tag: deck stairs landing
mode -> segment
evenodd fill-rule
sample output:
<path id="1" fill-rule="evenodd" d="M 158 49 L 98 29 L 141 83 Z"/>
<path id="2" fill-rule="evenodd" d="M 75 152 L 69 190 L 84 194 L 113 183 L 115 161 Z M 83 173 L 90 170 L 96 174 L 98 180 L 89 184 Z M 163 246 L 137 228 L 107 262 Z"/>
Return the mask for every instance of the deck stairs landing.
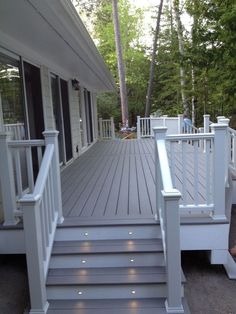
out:
<path id="1" fill-rule="evenodd" d="M 47 314 L 146 314 L 166 314 L 165 301 L 167 293 L 166 280 L 166 273 L 160 227 L 158 223 L 152 224 L 144 224 L 85 226 L 80 227 L 70 226 L 58 228 L 56 234 L 47 280 L 47 295 L 50 306 Z M 185 313 L 190 313 L 186 303 L 183 297 Z"/>

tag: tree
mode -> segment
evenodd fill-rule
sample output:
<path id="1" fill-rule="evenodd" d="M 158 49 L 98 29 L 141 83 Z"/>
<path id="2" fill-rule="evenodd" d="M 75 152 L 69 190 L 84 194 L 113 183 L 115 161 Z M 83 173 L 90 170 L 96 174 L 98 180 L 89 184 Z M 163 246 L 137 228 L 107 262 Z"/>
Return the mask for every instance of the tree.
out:
<path id="1" fill-rule="evenodd" d="M 125 77 L 125 71 L 123 57 L 121 39 L 119 20 L 118 7 L 117 0 L 112 0 L 113 17 L 114 27 L 115 38 L 116 48 L 117 60 L 119 77 L 120 89 L 121 109 L 122 117 L 122 121 L 123 127 L 128 127 L 129 122 L 128 117 L 128 106 L 127 95 Z"/>
<path id="2" fill-rule="evenodd" d="M 180 17 L 179 4 L 179 0 L 174 0 L 173 5 L 174 3 L 174 8 L 175 18 L 177 29 L 178 39 L 179 45 L 180 65 L 180 69 L 179 67 L 180 72 L 180 76 L 181 94 L 183 107 L 185 116 L 189 117 L 189 105 L 187 100 L 185 91 L 186 87 L 186 76 L 184 66 L 184 59 L 185 55 L 184 48 L 183 29 L 182 23 Z"/>
<path id="3" fill-rule="evenodd" d="M 145 117 L 147 117 L 150 115 L 151 103 L 151 99 L 153 86 L 154 72 L 155 67 L 155 63 L 157 48 L 157 44 L 160 28 L 160 23 L 162 11 L 163 4 L 163 0 L 161 0 L 159 6 L 158 14 L 157 19 L 155 33 L 153 46 L 152 57 L 150 68 L 149 78 L 148 85 L 146 100 L 145 111 Z"/>

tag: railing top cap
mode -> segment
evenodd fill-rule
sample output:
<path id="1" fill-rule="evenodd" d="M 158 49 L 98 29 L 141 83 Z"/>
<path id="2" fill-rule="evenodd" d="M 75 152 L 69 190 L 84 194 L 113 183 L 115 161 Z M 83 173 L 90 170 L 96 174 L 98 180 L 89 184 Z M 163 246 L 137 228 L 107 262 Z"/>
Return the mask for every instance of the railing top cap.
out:
<path id="1" fill-rule="evenodd" d="M 166 127 L 160 126 L 162 127 L 153 127 L 154 134 L 155 133 L 165 133 L 166 132 L 168 128 Z"/>
<path id="2" fill-rule="evenodd" d="M 59 134 L 59 131 L 55 130 L 45 130 L 43 133 L 44 137 L 45 135 L 48 136 L 54 136 Z"/>
<path id="3" fill-rule="evenodd" d="M 209 126 L 213 129 L 225 129 L 229 126 L 228 125 L 227 123 L 214 123 Z"/>

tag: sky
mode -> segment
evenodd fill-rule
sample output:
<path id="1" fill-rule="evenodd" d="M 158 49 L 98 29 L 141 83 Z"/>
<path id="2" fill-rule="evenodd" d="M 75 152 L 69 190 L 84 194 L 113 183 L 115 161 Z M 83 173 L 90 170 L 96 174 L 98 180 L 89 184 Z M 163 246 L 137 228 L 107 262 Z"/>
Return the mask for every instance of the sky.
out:
<path id="1" fill-rule="evenodd" d="M 144 9 L 144 24 L 142 28 L 144 36 L 141 40 L 142 43 L 149 46 L 150 47 L 152 47 L 153 39 L 152 29 L 155 29 L 156 25 L 156 19 L 158 11 L 159 0 L 129 0 L 130 3 L 135 7 Z M 184 13 L 181 17 L 181 20 L 184 25 L 186 29 L 190 30 L 191 21 L 188 15 Z M 164 5 L 170 1 L 166 0 L 164 0 Z M 86 26 L 89 28 L 89 25 Z M 71 1 L 74 2 L 73 0 Z"/>
<path id="2" fill-rule="evenodd" d="M 143 33 L 145 34 L 142 41 L 143 41 L 144 44 L 149 44 L 147 45 L 151 46 L 153 41 L 153 35 L 152 37 L 151 32 L 152 28 L 155 28 L 156 24 L 156 20 L 153 18 L 152 17 L 156 15 L 157 15 L 157 8 L 155 8 L 158 4 L 159 6 L 159 0 L 130 0 L 130 3 L 134 5 L 135 7 L 145 9 L 144 18 L 145 23 L 144 24 Z M 152 14 L 155 12 L 156 10 L 156 14 Z"/>

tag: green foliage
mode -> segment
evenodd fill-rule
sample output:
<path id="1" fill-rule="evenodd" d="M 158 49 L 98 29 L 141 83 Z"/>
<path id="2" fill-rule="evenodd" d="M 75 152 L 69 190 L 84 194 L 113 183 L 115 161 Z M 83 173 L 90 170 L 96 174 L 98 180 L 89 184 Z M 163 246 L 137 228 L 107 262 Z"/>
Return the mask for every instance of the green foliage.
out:
<path id="1" fill-rule="evenodd" d="M 119 18 L 124 61 L 125 65 L 129 112 L 130 121 L 130 125 L 136 125 L 136 115 L 143 115 L 144 111 L 145 100 L 149 67 L 149 61 L 146 55 L 146 49 L 140 45 L 140 40 L 142 33 L 140 30 L 140 26 L 142 23 L 143 14 L 140 9 L 132 10 L 129 1 L 123 0 L 119 0 L 118 6 L 119 10 Z M 97 2 L 97 6 L 94 15 L 93 36 L 100 52 L 113 75 L 118 86 L 119 82 L 114 34 L 114 28 L 112 16 L 112 6 L 110 0 L 101 0 Z M 109 96 L 105 94 L 99 95 L 99 106 L 98 108 L 100 116 L 105 114 L 104 108 L 107 108 L 108 116 L 115 107 L 117 111 L 113 113 L 117 118 L 120 114 L 120 108 L 112 103 L 114 100 L 114 96 Z M 118 96 L 115 98 L 117 103 L 119 96 L 118 88 L 117 90 Z M 109 105 L 113 109 L 109 110 Z"/>
<path id="2" fill-rule="evenodd" d="M 187 12 L 193 19 L 192 29 L 187 31 L 183 29 L 185 52 L 185 57 L 180 59 L 176 26 L 169 6 L 165 7 L 161 24 L 161 29 L 156 62 L 156 66 L 152 99 L 152 112 L 158 111 L 163 114 L 174 115 L 183 112 L 181 102 L 179 69 L 181 64 L 185 68 L 186 78 L 186 95 L 190 105 L 193 96 L 195 97 L 196 119 L 198 125 L 202 125 L 202 116 L 205 112 L 210 114 L 213 121 L 217 115 L 236 115 L 236 29 L 236 2 L 231 0 L 186 0 L 180 12 Z M 146 95 L 150 61 L 148 48 L 140 45 L 140 39 L 142 35 L 142 28 L 143 16 L 141 10 L 132 10 L 128 0 L 118 0 L 122 41 L 125 62 L 130 121 L 130 125 L 135 125 L 136 115 L 143 115 Z M 117 63 L 114 36 L 114 30 L 112 18 L 111 0 L 94 0 L 90 2 L 94 8 L 88 12 L 93 14 L 94 22 L 93 35 L 96 40 L 99 50 L 113 74 L 118 85 Z M 104 94 L 99 96 L 99 113 L 105 117 L 112 115 L 116 116 L 116 122 L 120 114 L 117 96 Z M 194 72 L 194 90 L 192 84 L 193 74 Z"/>

